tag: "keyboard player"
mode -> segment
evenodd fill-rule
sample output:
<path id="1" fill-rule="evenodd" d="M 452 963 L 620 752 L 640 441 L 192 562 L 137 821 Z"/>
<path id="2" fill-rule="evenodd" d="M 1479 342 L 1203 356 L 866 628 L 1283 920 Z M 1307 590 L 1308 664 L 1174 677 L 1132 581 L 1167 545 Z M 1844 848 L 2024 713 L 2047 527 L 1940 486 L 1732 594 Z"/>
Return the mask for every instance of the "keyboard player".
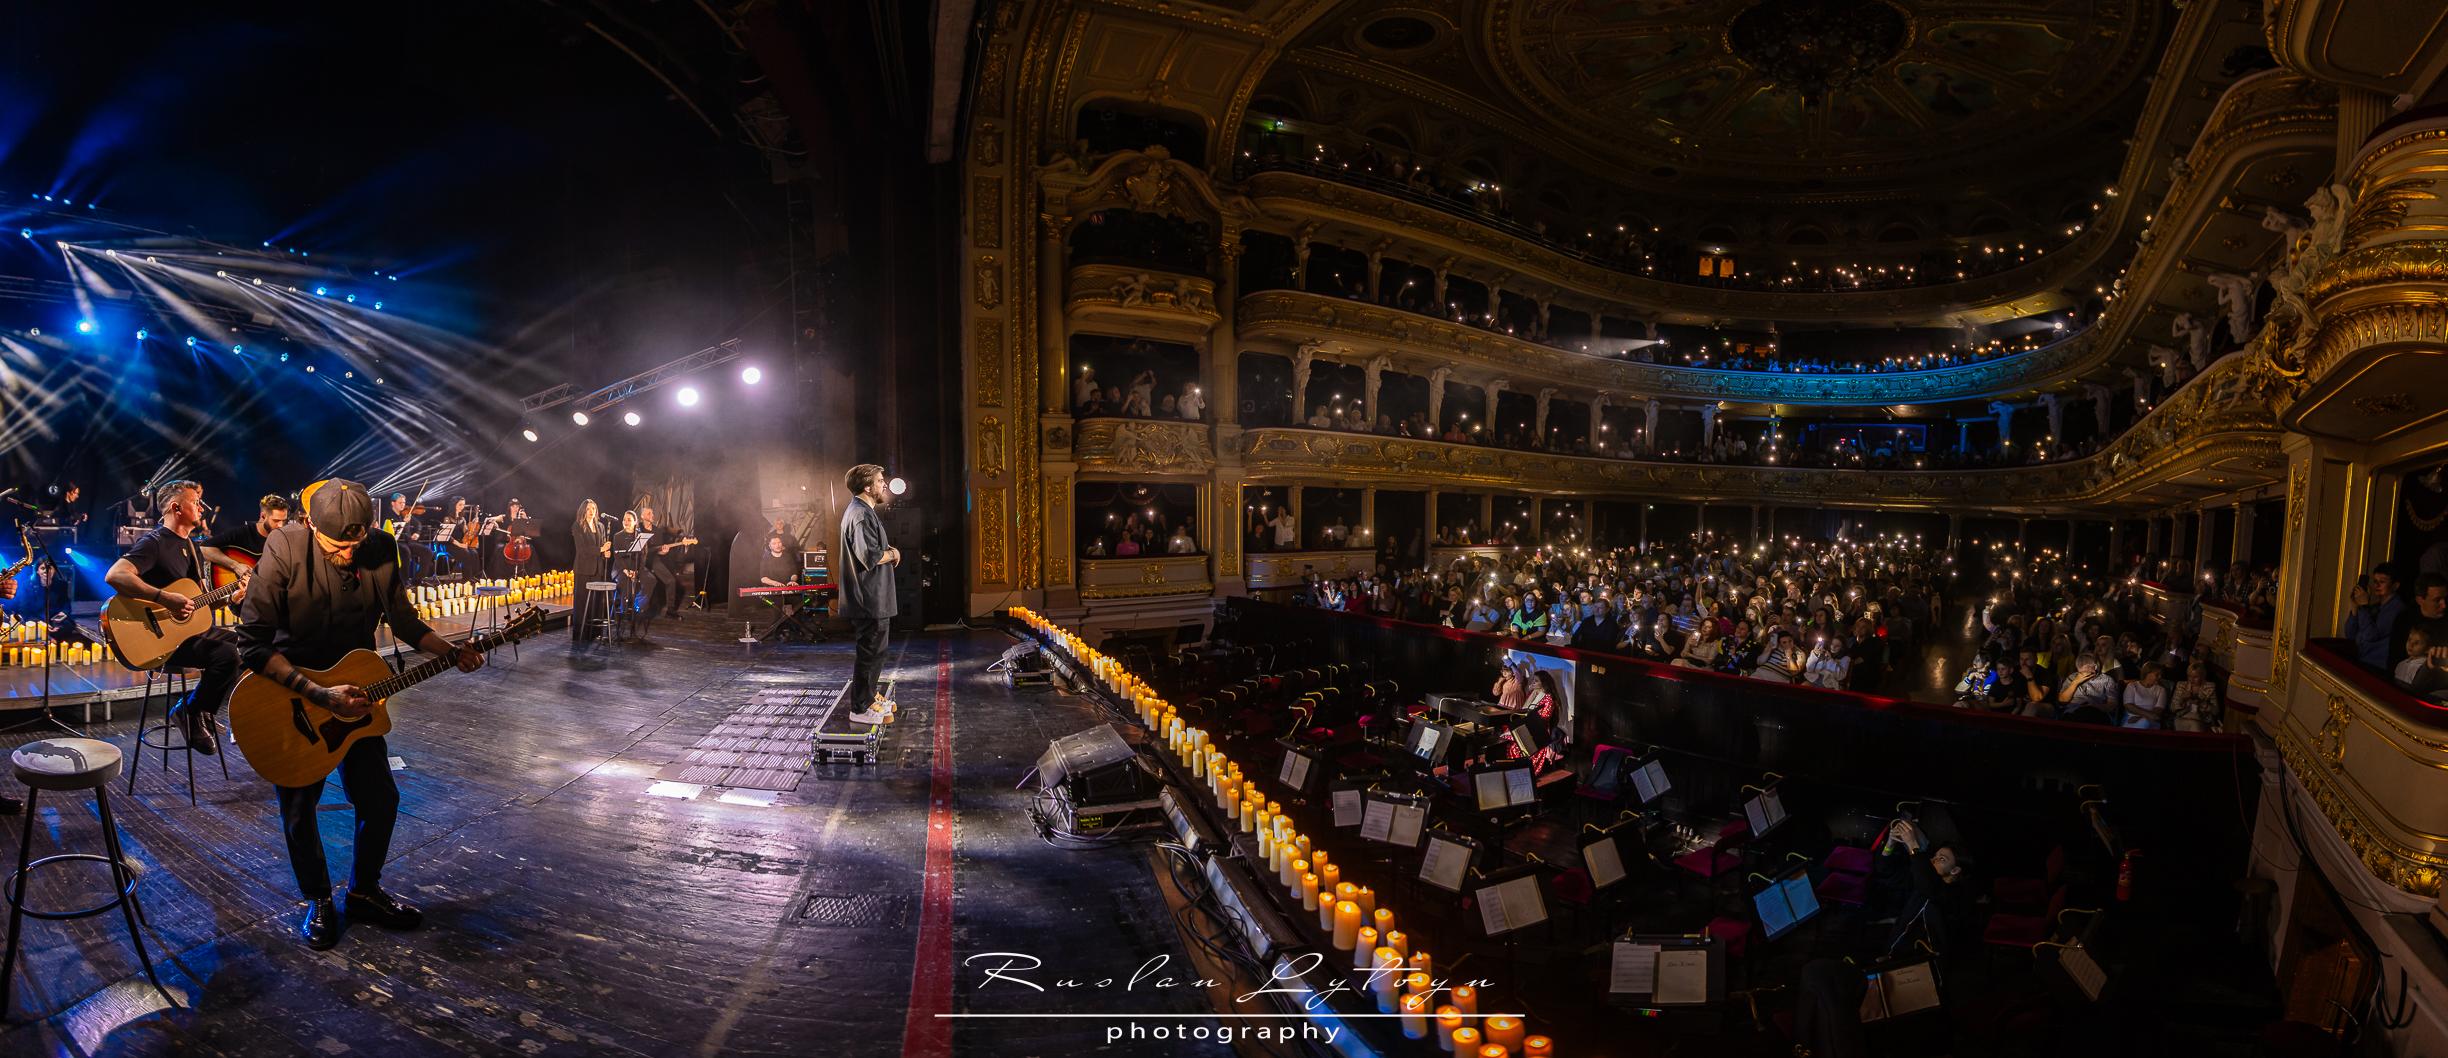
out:
<path id="1" fill-rule="evenodd" d="M 784 536 L 778 533 L 769 536 L 758 563 L 758 583 L 767 587 L 783 587 L 798 583 L 801 572 L 801 559 Z"/>

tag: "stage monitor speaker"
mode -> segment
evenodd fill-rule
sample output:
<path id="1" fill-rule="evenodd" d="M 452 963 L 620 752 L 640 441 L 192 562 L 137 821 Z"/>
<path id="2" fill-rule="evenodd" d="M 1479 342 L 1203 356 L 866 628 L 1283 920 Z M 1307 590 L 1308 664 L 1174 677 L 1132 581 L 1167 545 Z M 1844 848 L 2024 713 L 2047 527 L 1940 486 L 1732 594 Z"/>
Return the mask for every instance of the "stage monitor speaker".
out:
<path id="1" fill-rule="evenodd" d="M 1036 764 L 1037 780 L 1040 789 L 1063 791 L 1075 806 L 1141 800 L 1151 795 L 1153 782 L 1132 748 L 1111 725 L 1103 725 L 1053 740 Z"/>
<path id="2" fill-rule="evenodd" d="M 903 559 L 894 573 L 899 612 L 892 622 L 893 630 L 901 632 L 916 632 L 925 626 L 922 602 L 928 567 L 925 534 L 926 520 L 922 509 L 913 503 L 896 501 L 879 511 L 890 544 L 900 550 Z"/>

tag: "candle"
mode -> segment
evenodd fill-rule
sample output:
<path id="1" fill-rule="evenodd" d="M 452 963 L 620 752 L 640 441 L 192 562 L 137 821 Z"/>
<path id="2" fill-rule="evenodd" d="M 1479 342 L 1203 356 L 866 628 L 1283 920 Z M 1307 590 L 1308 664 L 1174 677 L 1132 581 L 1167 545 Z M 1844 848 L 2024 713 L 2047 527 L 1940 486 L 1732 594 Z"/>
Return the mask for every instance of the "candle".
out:
<path id="1" fill-rule="evenodd" d="M 1414 971 L 1405 975 L 1402 984 L 1402 989 L 1405 995 L 1415 994 L 1425 996 L 1432 994 L 1433 982 L 1427 974 Z"/>
<path id="2" fill-rule="evenodd" d="M 1317 849 L 1310 856 L 1314 869 L 1322 870 L 1329 862 L 1329 856 L 1327 850 Z"/>
<path id="3" fill-rule="evenodd" d="M 1478 1014 L 1476 989 L 1466 984 L 1451 989 L 1451 999 L 1457 1010 L 1466 1015 Z"/>
<path id="4" fill-rule="evenodd" d="M 1401 956 L 1389 948 L 1379 947 L 1375 953 L 1375 967 L 1372 971 L 1370 984 L 1375 993 L 1379 1014 L 1396 1014 L 1401 960 Z"/>
<path id="5" fill-rule="evenodd" d="M 1243 834 L 1252 833 L 1256 828 L 1257 818 L 1264 808 L 1261 801 L 1254 798 L 1243 802 L 1240 817 L 1240 829 Z"/>
<path id="6" fill-rule="evenodd" d="M 1319 877 L 1314 873 L 1307 873 L 1302 876 L 1301 883 L 1304 909 L 1315 910 L 1321 906 L 1319 900 Z"/>
<path id="7" fill-rule="evenodd" d="M 1319 874 L 1322 886 L 1331 892 L 1341 881 L 1341 871 L 1339 865 L 1330 863 L 1324 851 L 1320 850 L 1312 856 L 1313 869 Z"/>
<path id="8" fill-rule="evenodd" d="M 1394 931 L 1394 917 L 1392 911 L 1388 908 L 1376 908 L 1371 917 L 1373 923 L 1382 935 Z"/>
<path id="9" fill-rule="evenodd" d="M 1366 886 L 1358 886 L 1354 901 L 1360 905 L 1364 914 L 1373 916 L 1377 909 L 1374 890 Z"/>
<path id="10" fill-rule="evenodd" d="M 1347 881 L 1337 883 L 1335 888 L 1336 899 L 1351 901 L 1358 905 L 1357 894 L 1361 887 Z M 1362 907 L 1361 909 L 1364 920 L 1368 918 L 1368 907 Z"/>
<path id="11" fill-rule="evenodd" d="M 1409 966 L 1408 961 L 1411 955 L 1409 938 L 1406 932 L 1395 930 L 1383 934 L 1385 946 L 1393 948 L 1404 955 Z"/>
<path id="12" fill-rule="evenodd" d="M 1241 818 L 1242 800 L 1228 788 L 1222 792 L 1220 799 L 1228 820 L 1237 820 Z"/>
<path id="13" fill-rule="evenodd" d="M 1402 1029 L 1406 1039 L 1425 1039 L 1428 1032 L 1427 1015 L 1427 995 L 1414 993 L 1405 996 L 1401 1001 Z"/>
<path id="14" fill-rule="evenodd" d="M 1481 1035 L 1479 1030 L 1466 1026 L 1453 1029 L 1450 1034 L 1450 1049 L 1458 1056 L 1465 1058 L 1477 1055 L 1481 1044 Z"/>
<path id="15" fill-rule="evenodd" d="M 1301 878 L 1309 872 L 1309 862 L 1305 859 L 1295 858 L 1287 861 L 1284 875 L 1287 890 L 1297 893 L 1301 890 Z"/>
<path id="16" fill-rule="evenodd" d="M 1553 1058 L 1553 1049 L 1552 1042 L 1547 1036 L 1527 1036 L 1521 1051 L 1523 1058 Z"/>
<path id="17" fill-rule="evenodd" d="M 1463 1020 L 1457 1009 L 1448 1004 L 1438 1006 L 1436 1013 L 1436 1029 L 1435 1036 L 1441 1051 L 1451 1052 L 1454 1045 L 1454 1033 L 1464 1027 Z"/>
<path id="18" fill-rule="evenodd" d="M 1358 932 L 1356 942 L 1353 948 L 1354 956 L 1352 963 L 1353 969 L 1364 970 L 1370 969 L 1375 950 L 1380 946 L 1380 941 L 1373 927 L 1361 927 Z"/>
<path id="19" fill-rule="evenodd" d="M 1409 951 L 1408 956 L 1409 960 L 1408 964 L 1417 972 L 1430 974 L 1433 978 L 1433 972 L 1430 953 L 1423 949 Z M 1399 930 L 1395 935 L 1402 936 Z"/>
<path id="20" fill-rule="evenodd" d="M 1489 1043 L 1512 1050 L 1521 1047 L 1526 1032 L 1522 1022 L 1518 1017 L 1497 1016 L 1485 1019 L 1485 1035 Z"/>
<path id="21" fill-rule="evenodd" d="M 1269 869 L 1273 870 L 1275 829 L 1263 809 L 1258 814 L 1257 826 L 1256 830 L 1258 855 L 1269 864 Z"/>
<path id="22" fill-rule="evenodd" d="M 1351 950 L 1355 947 L 1360 926 L 1360 915 L 1358 907 L 1349 901 L 1337 901 L 1332 908 L 1331 925 L 1334 945 L 1341 950 Z"/>
<path id="23" fill-rule="evenodd" d="M 1509 1058 L 1511 1051 L 1507 1046 L 1493 1044 L 1485 1044 L 1478 1049 L 1477 1058 Z"/>

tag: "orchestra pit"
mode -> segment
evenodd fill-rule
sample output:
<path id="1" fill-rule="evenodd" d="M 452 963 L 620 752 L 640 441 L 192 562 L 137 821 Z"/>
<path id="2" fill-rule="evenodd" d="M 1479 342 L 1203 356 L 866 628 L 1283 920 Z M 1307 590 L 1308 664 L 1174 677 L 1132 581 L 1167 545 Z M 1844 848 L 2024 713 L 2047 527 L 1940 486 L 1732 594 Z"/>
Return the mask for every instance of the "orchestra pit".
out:
<path id="1" fill-rule="evenodd" d="M 0 41 L 0 1056 L 1237 1056 L 1241 1058 L 2043 1058 L 2448 1055 L 2448 19 L 2381 0 L 927 0 L 447 0 L 416 5 L 27 5 Z"/>

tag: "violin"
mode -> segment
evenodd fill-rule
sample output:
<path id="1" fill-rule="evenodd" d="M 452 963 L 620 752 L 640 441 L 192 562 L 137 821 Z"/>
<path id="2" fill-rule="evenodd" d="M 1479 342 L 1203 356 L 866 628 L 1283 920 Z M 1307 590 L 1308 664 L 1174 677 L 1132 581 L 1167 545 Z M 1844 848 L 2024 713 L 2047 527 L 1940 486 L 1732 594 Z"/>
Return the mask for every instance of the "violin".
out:
<path id="1" fill-rule="evenodd" d="M 456 542 L 458 546 L 464 549 L 473 550 L 480 546 L 480 535 L 484 520 L 484 516 L 480 508 L 472 505 L 466 509 L 459 527 L 459 538 Z"/>

